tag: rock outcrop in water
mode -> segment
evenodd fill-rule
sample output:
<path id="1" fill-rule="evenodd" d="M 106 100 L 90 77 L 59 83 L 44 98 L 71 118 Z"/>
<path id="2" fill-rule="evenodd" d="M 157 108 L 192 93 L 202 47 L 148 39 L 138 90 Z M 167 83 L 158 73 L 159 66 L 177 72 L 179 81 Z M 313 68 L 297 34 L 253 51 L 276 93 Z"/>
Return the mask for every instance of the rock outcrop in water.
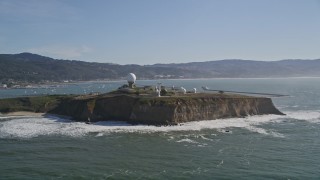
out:
<path id="1" fill-rule="evenodd" d="M 74 120 L 79 121 L 103 121 L 113 120 L 126 121 L 133 124 L 137 123 L 155 125 L 174 125 L 186 122 L 204 120 L 209 120 L 221 118 L 240 117 L 251 115 L 255 115 L 272 114 L 283 115 L 273 104 L 271 98 L 246 96 L 231 94 L 214 94 L 210 93 L 188 94 L 179 95 L 164 97 L 157 97 L 140 94 L 135 94 L 109 93 L 100 95 L 70 96 L 53 96 L 31 97 L 8 99 L 4 99 L 0 100 L 0 112 L 25 111 L 42 112 L 73 117 Z"/>

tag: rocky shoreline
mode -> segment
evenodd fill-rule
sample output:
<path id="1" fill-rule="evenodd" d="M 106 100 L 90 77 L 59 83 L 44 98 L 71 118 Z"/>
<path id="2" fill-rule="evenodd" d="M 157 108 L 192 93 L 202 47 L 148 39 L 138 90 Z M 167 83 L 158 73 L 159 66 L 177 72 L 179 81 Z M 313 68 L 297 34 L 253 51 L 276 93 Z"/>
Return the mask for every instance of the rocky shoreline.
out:
<path id="1" fill-rule="evenodd" d="M 218 119 L 236 117 L 244 117 L 250 115 L 259 115 L 268 114 L 285 115 L 273 105 L 271 98 L 247 96 L 232 94 L 206 93 L 188 94 L 184 94 L 172 96 L 166 96 L 158 97 L 140 94 L 135 94 L 107 93 L 99 95 L 84 95 L 80 96 L 70 95 L 61 95 L 30 97 L 25 97 L 0 100 L 0 112 L 5 113 L 23 111 L 61 115 L 70 117 L 76 121 L 90 122 L 115 120 L 127 122 L 133 124 L 164 125 L 175 125 L 181 123 L 193 121 Z"/>

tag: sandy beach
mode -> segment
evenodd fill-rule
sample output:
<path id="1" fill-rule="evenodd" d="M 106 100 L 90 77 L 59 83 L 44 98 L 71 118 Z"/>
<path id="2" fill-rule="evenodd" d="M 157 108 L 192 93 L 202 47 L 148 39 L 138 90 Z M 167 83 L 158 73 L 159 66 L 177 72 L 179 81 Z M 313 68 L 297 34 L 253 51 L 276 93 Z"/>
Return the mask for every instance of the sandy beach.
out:
<path id="1" fill-rule="evenodd" d="M 6 116 L 32 116 L 37 117 L 41 117 L 46 113 L 39 113 L 24 111 L 18 111 L 18 112 L 2 113 L 1 114 L 1 115 Z"/>

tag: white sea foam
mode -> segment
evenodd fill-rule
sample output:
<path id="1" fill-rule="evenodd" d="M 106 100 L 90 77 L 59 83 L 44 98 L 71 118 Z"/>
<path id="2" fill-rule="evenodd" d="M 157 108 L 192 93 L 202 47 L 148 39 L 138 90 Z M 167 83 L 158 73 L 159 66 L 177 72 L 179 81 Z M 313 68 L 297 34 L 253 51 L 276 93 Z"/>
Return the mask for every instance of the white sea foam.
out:
<path id="1" fill-rule="evenodd" d="M 162 127 L 143 125 L 133 125 L 123 122 L 117 122 L 103 121 L 91 124 L 87 124 L 80 122 L 74 122 L 66 119 L 62 119 L 55 117 L 35 117 L 15 118 L 5 121 L 0 121 L 0 138 L 14 137 L 23 138 L 30 138 L 45 135 L 63 135 L 75 137 L 83 136 L 92 133 L 97 133 L 96 137 L 103 136 L 110 133 L 121 132 L 129 132 L 147 133 L 160 132 L 183 131 L 199 131 L 203 129 L 215 129 L 221 132 L 233 134 L 230 128 L 243 128 L 253 132 L 278 137 L 283 137 L 285 136 L 273 130 L 264 129 L 260 125 L 268 123 L 278 123 L 291 118 L 297 120 L 303 120 L 315 123 L 320 122 L 320 112 L 314 111 L 298 111 L 296 112 L 285 112 L 287 116 L 272 115 L 252 116 L 244 118 L 233 118 L 225 119 L 209 120 L 185 123 L 181 125 L 173 126 L 162 126 Z M 202 139 L 206 140 L 206 137 L 202 136 Z"/>
<path id="2" fill-rule="evenodd" d="M 101 136 L 105 133 L 118 132 L 139 132 L 146 133 L 176 131 L 199 131 L 203 129 L 223 129 L 233 127 L 245 128 L 251 131 L 267 134 L 269 134 L 258 128 L 254 128 L 254 126 L 260 123 L 266 122 L 279 117 L 277 116 L 266 116 L 261 116 L 242 118 L 236 118 L 201 121 L 186 123 L 180 126 L 168 126 L 162 127 L 142 125 L 132 125 L 122 122 L 99 122 L 89 125 L 84 123 L 61 119 L 54 117 L 46 117 L 38 118 L 40 117 L 14 119 L 1 122 L 0 127 L 0 137 L 14 137 L 29 138 L 44 135 L 64 135 L 76 137 L 85 135 L 89 133 L 97 133 L 97 136 Z"/>
<path id="3" fill-rule="evenodd" d="M 188 138 L 186 138 L 184 139 L 179 140 L 176 142 L 185 142 L 195 144 L 199 143 L 195 141 Z"/>
<path id="4" fill-rule="evenodd" d="M 0 120 L 5 119 L 9 119 L 11 117 L 0 116 Z"/>
<path id="5" fill-rule="evenodd" d="M 35 116 L 0 116 L 0 121 L 3 120 L 17 119 L 20 118 L 24 119 L 27 118 L 32 118 Z"/>
<path id="6" fill-rule="evenodd" d="M 313 123 L 320 123 L 320 112 L 318 111 L 294 111 L 292 112 L 284 112 L 286 113 L 288 118 L 290 118 L 300 120 L 307 121 Z"/>
<path id="7" fill-rule="evenodd" d="M 192 133 L 186 135 L 170 136 L 169 141 L 174 140 L 175 142 L 189 144 L 195 145 L 200 147 L 204 147 L 208 145 L 206 142 L 209 141 L 214 142 L 212 141 L 217 141 L 217 139 L 213 139 L 206 137 L 205 138 L 206 134 L 202 134 Z"/>

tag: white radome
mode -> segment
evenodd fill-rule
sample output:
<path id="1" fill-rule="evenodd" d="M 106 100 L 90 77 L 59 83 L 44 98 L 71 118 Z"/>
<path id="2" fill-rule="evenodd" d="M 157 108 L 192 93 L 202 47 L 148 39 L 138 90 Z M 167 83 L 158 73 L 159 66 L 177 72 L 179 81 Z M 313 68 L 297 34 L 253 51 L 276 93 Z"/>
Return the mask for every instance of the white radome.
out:
<path id="1" fill-rule="evenodd" d="M 136 75 L 132 73 L 129 73 L 127 77 L 128 84 L 129 83 L 135 83 L 136 79 Z"/>
<path id="2" fill-rule="evenodd" d="M 185 94 L 186 94 L 186 89 L 183 87 L 180 88 L 182 93 Z"/>

